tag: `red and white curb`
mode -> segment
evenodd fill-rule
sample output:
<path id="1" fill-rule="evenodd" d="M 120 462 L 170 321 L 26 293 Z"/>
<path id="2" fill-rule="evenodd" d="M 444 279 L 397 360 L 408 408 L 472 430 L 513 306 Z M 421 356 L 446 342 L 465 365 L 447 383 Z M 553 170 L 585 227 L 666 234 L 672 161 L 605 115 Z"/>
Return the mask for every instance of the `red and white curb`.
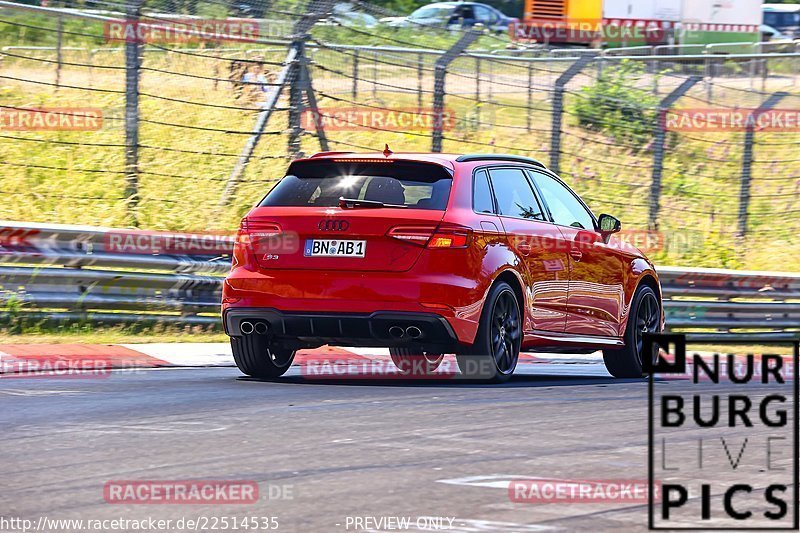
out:
<path id="1" fill-rule="evenodd" d="M 123 344 L 101 345 L 71 344 L 12 344 L 0 345 L 0 374 L 24 373 L 62 369 L 82 370 L 174 367 L 203 367 L 234 366 L 230 345 L 226 343 L 153 343 L 149 344 Z M 361 363 L 365 361 L 390 361 L 388 349 L 372 348 L 343 348 L 326 346 L 316 349 L 299 351 L 294 360 L 294 366 L 318 365 L 326 363 Z M 568 363 L 589 364 L 602 364 L 602 358 L 599 354 L 581 355 L 539 354 L 520 354 L 520 364 L 547 363 L 564 364 Z"/>

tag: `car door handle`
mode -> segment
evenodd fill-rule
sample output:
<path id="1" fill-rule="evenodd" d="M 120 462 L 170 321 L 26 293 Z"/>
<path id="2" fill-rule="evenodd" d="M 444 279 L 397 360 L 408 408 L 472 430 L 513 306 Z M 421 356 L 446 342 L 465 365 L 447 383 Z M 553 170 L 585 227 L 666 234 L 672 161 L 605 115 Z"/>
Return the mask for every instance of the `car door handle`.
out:
<path id="1" fill-rule="evenodd" d="M 571 249 L 570 252 L 571 257 L 576 261 L 580 261 L 582 258 L 582 253 L 580 250 L 576 249 Z"/>

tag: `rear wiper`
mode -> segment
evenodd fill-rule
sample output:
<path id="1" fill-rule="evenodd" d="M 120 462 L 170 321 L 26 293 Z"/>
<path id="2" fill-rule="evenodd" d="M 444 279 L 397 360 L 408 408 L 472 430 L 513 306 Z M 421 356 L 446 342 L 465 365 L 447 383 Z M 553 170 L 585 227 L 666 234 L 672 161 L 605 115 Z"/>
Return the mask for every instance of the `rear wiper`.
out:
<path id="1" fill-rule="evenodd" d="M 377 201 L 356 199 L 353 199 L 341 197 L 339 200 L 339 207 L 343 209 L 366 208 L 381 208 L 385 207 L 394 208 L 407 208 L 407 205 L 389 204 Z"/>

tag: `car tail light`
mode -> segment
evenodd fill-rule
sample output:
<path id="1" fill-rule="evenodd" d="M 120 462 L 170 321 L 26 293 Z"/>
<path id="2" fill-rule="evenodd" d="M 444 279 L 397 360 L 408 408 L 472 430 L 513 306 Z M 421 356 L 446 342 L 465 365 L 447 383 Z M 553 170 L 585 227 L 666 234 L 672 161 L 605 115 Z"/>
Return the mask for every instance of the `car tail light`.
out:
<path id="1" fill-rule="evenodd" d="M 460 226 L 440 226 L 431 238 L 428 244 L 428 248 L 466 248 L 470 243 L 472 234 L 472 230 L 468 228 Z"/>
<path id="2" fill-rule="evenodd" d="M 390 237 L 421 246 L 425 246 L 435 232 L 435 226 L 398 226 L 389 230 L 387 234 Z"/>
<path id="3" fill-rule="evenodd" d="M 470 243 L 472 231 L 468 228 L 460 226 L 441 226 L 437 228 L 430 226 L 398 226 L 391 229 L 387 234 L 388 236 L 414 244 L 431 248 L 466 248 Z"/>
<path id="4" fill-rule="evenodd" d="M 280 235 L 281 229 L 279 225 L 275 223 L 249 220 L 245 217 L 241 222 L 234 244 L 233 257 L 233 267 L 242 264 L 246 264 L 248 251 L 258 247 L 260 239 L 269 239 Z"/>

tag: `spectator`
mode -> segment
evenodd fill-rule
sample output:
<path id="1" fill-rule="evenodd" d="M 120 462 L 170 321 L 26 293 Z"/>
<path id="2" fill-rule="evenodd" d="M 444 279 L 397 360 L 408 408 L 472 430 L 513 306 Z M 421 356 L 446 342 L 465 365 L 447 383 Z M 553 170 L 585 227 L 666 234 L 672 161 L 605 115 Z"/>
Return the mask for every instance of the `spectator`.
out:
<path id="1" fill-rule="evenodd" d="M 266 98 L 266 92 L 270 89 L 269 72 L 266 73 L 258 57 L 254 62 L 250 63 L 242 79 L 244 86 L 244 93 L 249 101 L 262 103 Z"/>

